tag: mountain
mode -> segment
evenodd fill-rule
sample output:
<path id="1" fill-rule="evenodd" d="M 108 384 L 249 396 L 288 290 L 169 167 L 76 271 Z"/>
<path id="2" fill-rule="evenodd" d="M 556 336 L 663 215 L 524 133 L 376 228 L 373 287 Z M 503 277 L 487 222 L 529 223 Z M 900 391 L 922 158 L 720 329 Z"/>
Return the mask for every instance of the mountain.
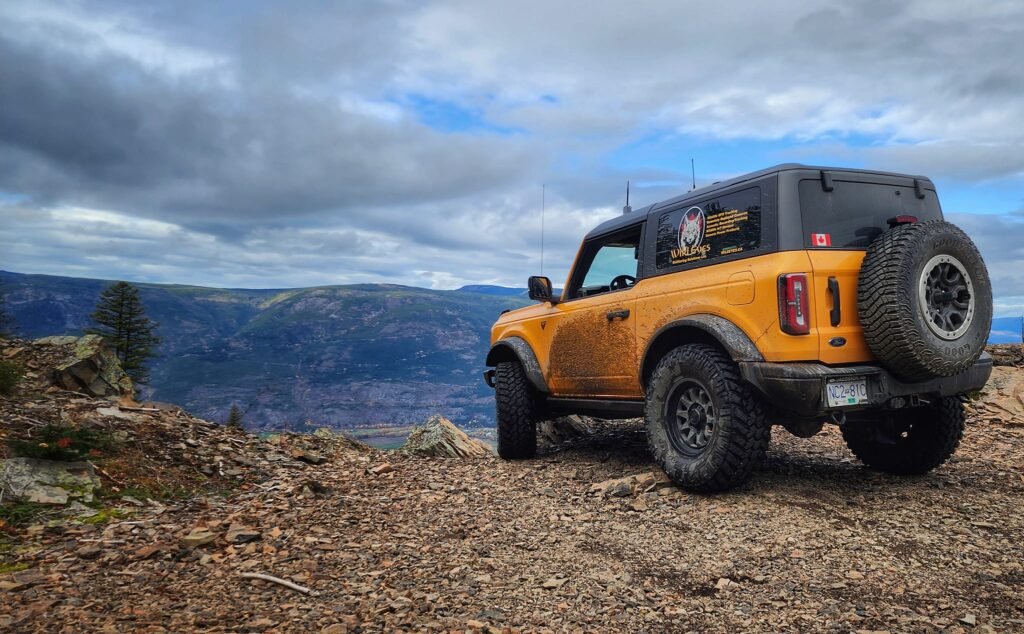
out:
<path id="1" fill-rule="evenodd" d="M 527 304 L 524 298 L 373 284 L 292 289 L 245 290 L 137 283 L 148 314 L 160 324 L 159 334 L 165 339 L 152 366 L 152 387 L 144 393 L 146 398 L 179 404 L 207 419 L 224 420 L 232 403 L 238 403 L 250 428 L 275 428 L 388 426 L 418 423 L 436 412 L 464 424 L 493 424 L 493 393 L 482 381 L 483 360 L 488 347 L 490 326 L 501 311 Z M 87 326 L 98 295 L 110 281 L 0 272 L 8 307 L 23 337 L 81 333 Z"/>
<path id="2" fill-rule="evenodd" d="M 456 292 L 461 292 L 500 296 L 526 296 L 527 289 L 506 287 L 493 285 L 468 285 L 458 288 Z"/>
<path id="3" fill-rule="evenodd" d="M 528 298 L 528 290 L 524 288 L 516 288 L 493 285 L 466 285 L 455 290 L 458 292 L 462 292 L 489 295 L 507 297 L 515 297 Z M 553 288 L 552 292 L 555 296 L 559 296 L 563 290 L 559 288 Z"/>

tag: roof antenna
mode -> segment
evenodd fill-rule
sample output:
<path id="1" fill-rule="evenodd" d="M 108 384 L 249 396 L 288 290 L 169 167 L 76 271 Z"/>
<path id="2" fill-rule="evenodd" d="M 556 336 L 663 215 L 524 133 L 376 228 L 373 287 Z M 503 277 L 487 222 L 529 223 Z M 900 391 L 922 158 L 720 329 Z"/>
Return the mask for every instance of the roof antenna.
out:
<path id="1" fill-rule="evenodd" d="M 541 226 L 541 241 L 540 264 L 540 272 L 543 276 L 544 268 L 544 244 L 545 222 L 546 196 L 546 184 L 542 184 L 542 203 Z"/>
<path id="2" fill-rule="evenodd" d="M 695 177 L 695 173 L 694 160 L 691 156 L 691 169 L 692 183 L 692 187 L 691 191 L 695 190 L 696 188 Z"/>
<path id="3" fill-rule="evenodd" d="M 632 210 L 629 204 L 630 184 L 627 179 L 626 192 L 626 203 L 623 209 L 623 215 L 628 214 L 632 212 Z"/>

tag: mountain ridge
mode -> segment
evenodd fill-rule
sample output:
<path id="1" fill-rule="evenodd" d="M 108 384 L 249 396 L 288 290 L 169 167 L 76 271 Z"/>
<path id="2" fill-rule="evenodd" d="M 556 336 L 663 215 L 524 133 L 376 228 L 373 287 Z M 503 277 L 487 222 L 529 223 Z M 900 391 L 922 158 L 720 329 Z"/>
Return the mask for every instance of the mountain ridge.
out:
<path id="1" fill-rule="evenodd" d="M 224 289 L 198 286 L 137 283 L 148 314 L 159 323 L 164 342 L 152 367 L 152 386 L 143 393 L 148 398 L 179 404 L 211 420 L 223 420 L 232 403 L 240 404 L 249 426 L 256 429 L 387 426 L 419 423 L 433 414 L 442 414 L 463 424 L 491 424 L 493 403 L 490 391 L 478 376 L 488 347 L 490 326 L 501 311 L 527 304 L 527 299 L 425 289 L 393 284 L 334 285 L 292 289 Z M 87 327 L 98 293 L 112 281 L 0 271 L 8 308 L 25 338 L 79 333 Z"/>

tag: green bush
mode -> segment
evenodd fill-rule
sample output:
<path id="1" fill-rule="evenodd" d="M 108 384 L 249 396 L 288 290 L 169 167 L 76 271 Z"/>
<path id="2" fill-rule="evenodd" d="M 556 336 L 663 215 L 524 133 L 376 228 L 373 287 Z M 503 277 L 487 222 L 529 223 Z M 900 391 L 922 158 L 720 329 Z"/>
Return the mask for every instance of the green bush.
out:
<path id="1" fill-rule="evenodd" d="M 11 440 L 10 447 L 15 456 L 52 460 L 69 461 L 100 458 L 114 448 L 114 441 L 107 435 L 94 430 L 72 427 L 67 425 L 50 423 L 35 430 L 29 440 Z"/>
<path id="2" fill-rule="evenodd" d="M 8 502 L 0 505 L 0 528 L 4 529 L 22 527 L 37 522 L 41 517 L 53 512 L 53 507 L 49 505 L 43 504 L 24 502 Z"/>
<path id="3" fill-rule="evenodd" d="M 20 367 L 13 363 L 6 361 L 0 361 L 0 394 L 6 395 L 10 395 L 13 391 L 15 387 L 23 378 L 23 373 Z"/>

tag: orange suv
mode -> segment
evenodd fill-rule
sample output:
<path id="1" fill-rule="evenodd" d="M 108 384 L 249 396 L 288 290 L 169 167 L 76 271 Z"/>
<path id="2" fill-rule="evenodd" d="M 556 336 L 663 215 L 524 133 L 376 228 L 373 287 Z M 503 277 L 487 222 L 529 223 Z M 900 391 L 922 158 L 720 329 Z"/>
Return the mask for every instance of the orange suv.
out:
<path id="1" fill-rule="evenodd" d="M 765 454 L 773 423 L 803 438 L 815 435 L 827 421 L 839 425 L 850 450 L 869 467 L 892 473 L 922 473 L 941 465 L 954 451 L 965 431 L 961 395 L 986 384 L 992 361 L 983 351 L 991 327 L 992 303 L 989 275 L 978 251 L 966 233 L 944 221 L 933 182 L 922 176 L 787 164 L 752 173 L 623 214 L 598 226 L 585 237 L 560 297 L 554 296 L 548 278 L 530 277 L 529 296 L 540 303 L 502 314 L 492 329 L 485 381 L 496 390 L 498 454 L 511 460 L 535 455 L 537 421 L 574 412 L 608 419 L 644 416 L 651 453 L 672 479 L 693 491 L 722 491 L 744 482 Z"/>

